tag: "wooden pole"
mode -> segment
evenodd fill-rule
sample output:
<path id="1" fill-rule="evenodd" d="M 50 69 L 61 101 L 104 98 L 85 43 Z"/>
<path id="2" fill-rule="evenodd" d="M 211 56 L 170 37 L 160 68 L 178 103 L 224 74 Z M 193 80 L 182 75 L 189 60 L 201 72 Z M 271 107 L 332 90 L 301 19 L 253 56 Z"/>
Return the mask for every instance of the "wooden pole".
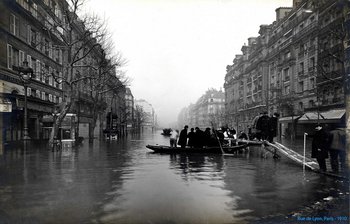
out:
<path id="1" fill-rule="evenodd" d="M 304 144 L 303 159 L 303 172 L 305 172 L 305 166 L 306 152 L 306 136 L 309 134 L 305 133 L 304 134 Z"/>

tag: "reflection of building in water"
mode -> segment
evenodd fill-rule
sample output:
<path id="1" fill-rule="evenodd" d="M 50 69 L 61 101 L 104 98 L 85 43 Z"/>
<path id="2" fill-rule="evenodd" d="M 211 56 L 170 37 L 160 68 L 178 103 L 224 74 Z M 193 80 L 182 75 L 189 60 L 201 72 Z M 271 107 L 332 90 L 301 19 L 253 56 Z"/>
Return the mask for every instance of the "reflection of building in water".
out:
<path id="1" fill-rule="evenodd" d="M 224 120 L 225 94 L 221 89 L 219 91 L 215 89 L 209 89 L 199 98 L 195 104 L 192 104 L 187 107 L 182 109 L 178 116 L 178 126 L 182 127 L 187 124 L 190 127 L 198 127 L 202 129 L 213 126 L 220 127 L 224 125 L 223 120 Z"/>

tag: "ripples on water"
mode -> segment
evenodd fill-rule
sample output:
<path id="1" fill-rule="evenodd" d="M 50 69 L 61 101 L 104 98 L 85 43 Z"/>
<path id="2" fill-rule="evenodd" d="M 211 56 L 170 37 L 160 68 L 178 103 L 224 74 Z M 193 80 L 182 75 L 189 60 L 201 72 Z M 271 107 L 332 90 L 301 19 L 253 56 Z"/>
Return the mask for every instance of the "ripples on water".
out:
<path id="1" fill-rule="evenodd" d="M 26 151 L 19 147 L 7 150 L 0 157 L 0 221 L 43 223 L 244 223 L 264 217 L 291 213 L 330 195 L 347 192 L 348 183 L 339 181 L 313 173 L 307 172 L 304 179 L 302 168 L 284 158 L 275 162 L 270 155 L 266 158 L 261 158 L 258 148 L 251 148 L 249 152 L 232 156 L 210 155 L 164 155 L 151 153 L 144 145 L 151 144 L 168 144 L 169 139 L 158 133 L 141 136 L 132 136 L 128 139 L 110 143 L 96 141 L 92 146 L 87 143 L 76 149 L 67 149 L 57 152 L 52 152 L 41 146 L 30 146 Z"/>

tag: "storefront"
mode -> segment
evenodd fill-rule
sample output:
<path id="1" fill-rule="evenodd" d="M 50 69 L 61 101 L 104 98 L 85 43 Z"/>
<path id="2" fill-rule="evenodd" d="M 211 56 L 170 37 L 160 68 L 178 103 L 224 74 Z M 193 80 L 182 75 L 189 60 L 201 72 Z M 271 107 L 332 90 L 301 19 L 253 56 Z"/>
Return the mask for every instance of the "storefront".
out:
<path id="1" fill-rule="evenodd" d="M 345 109 L 330 109 L 332 110 L 323 111 L 319 112 L 315 111 L 308 112 L 303 115 L 298 121 L 298 125 L 302 127 L 305 132 L 309 133 L 313 133 L 316 125 L 319 124 L 323 125 L 327 130 L 331 130 L 333 129 L 340 124 L 344 124 L 345 126 Z"/>
<path id="2" fill-rule="evenodd" d="M 1 109 L 5 112 L 1 112 L 2 122 L 2 138 L 3 142 L 7 142 L 21 140 L 23 137 L 24 115 L 24 96 L 16 94 L 5 94 L 3 93 L 1 97 Z M 28 132 L 30 139 L 35 140 L 40 139 L 44 139 L 45 135 L 43 131 L 43 125 L 42 118 L 46 115 L 51 114 L 53 111 L 54 104 L 48 101 L 44 101 L 33 97 L 28 97 L 27 107 L 28 115 L 27 122 L 29 127 Z"/>

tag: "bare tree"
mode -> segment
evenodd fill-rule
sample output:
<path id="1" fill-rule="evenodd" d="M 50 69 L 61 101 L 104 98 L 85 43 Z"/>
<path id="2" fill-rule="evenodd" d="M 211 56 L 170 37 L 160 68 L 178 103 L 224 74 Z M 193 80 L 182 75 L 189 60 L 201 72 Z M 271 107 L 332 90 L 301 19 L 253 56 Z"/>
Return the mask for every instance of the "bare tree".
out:
<path id="1" fill-rule="evenodd" d="M 125 91 L 125 86 L 129 84 L 129 79 L 125 76 L 123 72 L 117 69 L 121 67 L 125 64 L 125 60 L 119 55 L 116 55 L 108 59 L 105 54 L 105 51 L 102 50 L 97 60 L 96 66 L 91 66 L 87 69 L 92 70 L 89 74 L 91 74 L 88 80 L 90 87 L 90 97 L 93 104 L 92 109 L 92 114 L 93 120 L 89 127 L 89 141 L 92 142 L 93 140 L 93 135 L 97 120 L 99 114 L 105 111 L 106 107 L 103 100 L 104 96 L 109 93 L 118 96 L 120 92 Z"/>
<path id="2" fill-rule="evenodd" d="M 78 16 L 78 12 L 84 4 L 84 0 L 70 0 L 68 1 L 58 1 L 57 9 L 53 12 L 49 8 L 45 10 L 47 13 L 45 22 L 49 32 L 52 36 L 52 38 L 57 38 L 62 42 L 62 46 L 52 46 L 63 50 L 63 70 L 62 75 L 56 74 L 50 74 L 57 83 L 63 84 L 64 90 L 64 95 L 63 100 L 58 109 L 58 115 L 54 121 L 53 128 L 50 138 L 50 144 L 57 137 L 58 131 L 61 124 L 67 113 L 77 100 L 80 91 L 76 91 L 78 84 L 85 80 L 92 78 L 90 73 L 83 72 L 86 68 L 93 55 L 94 51 L 100 47 L 107 34 L 106 23 L 94 15 L 87 15 L 80 18 Z"/>
<path id="3" fill-rule="evenodd" d="M 140 132 L 141 130 L 142 125 L 146 122 L 147 118 L 147 114 L 144 110 L 142 106 L 138 105 L 136 105 L 135 110 L 135 125 L 134 125 L 136 129 L 137 132 Z"/>

